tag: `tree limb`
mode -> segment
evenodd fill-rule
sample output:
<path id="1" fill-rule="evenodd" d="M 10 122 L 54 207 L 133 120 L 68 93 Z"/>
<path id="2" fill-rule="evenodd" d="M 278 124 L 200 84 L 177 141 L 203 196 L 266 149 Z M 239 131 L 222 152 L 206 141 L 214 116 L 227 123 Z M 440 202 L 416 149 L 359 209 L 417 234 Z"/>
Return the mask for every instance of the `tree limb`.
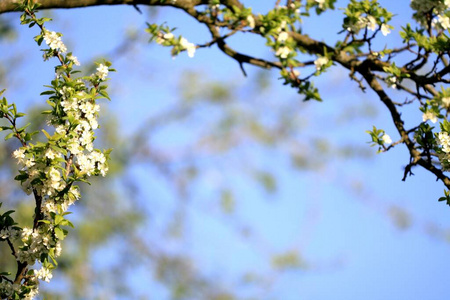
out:
<path id="1" fill-rule="evenodd" d="M 134 6 L 138 5 L 157 6 L 170 6 L 182 8 L 193 7 L 202 4 L 208 4 L 208 0 L 178 0 L 174 1 L 170 0 L 163 1 L 159 0 L 35 0 L 35 3 L 39 3 L 40 5 L 39 9 L 53 9 L 62 8 L 67 9 L 76 8 L 80 8 L 92 6 L 109 5 L 129 5 Z M 16 4 L 20 2 L 19 0 L 2 0 L 0 3 L 0 14 L 15 11 Z"/>

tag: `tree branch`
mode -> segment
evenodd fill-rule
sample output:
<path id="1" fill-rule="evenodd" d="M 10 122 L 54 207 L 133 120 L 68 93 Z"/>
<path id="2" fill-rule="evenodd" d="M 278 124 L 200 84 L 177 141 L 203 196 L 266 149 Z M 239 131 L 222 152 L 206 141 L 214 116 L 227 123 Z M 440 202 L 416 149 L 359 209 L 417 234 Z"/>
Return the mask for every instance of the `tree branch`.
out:
<path id="1" fill-rule="evenodd" d="M 109 5 L 127 5 L 134 6 L 138 5 L 157 6 L 170 6 L 182 8 L 193 7 L 202 4 L 208 4 L 208 0 L 178 0 L 174 1 L 170 0 L 163 1 L 159 0 L 63 0 L 35 0 L 35 3 L 39 3 L 40 5 L 39 9 L 57 9 L 61 8 L 65 9 L 76 8 L 80 8 L 92 6 Z M 21 1 L 17 0 L 2 0 L 0 3 L 0 14 L 2 13 L 11 12 L 15 11 L 16 4 Z"/>

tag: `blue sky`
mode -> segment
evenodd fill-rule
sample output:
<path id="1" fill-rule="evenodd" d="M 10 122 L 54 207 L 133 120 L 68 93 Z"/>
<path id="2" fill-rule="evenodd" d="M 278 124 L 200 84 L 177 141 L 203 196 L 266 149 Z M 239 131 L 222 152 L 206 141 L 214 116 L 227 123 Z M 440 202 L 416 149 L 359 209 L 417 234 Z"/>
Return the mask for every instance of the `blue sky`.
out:
<path id="1" fill-rule="evenodd" d="M 368 159 L 339 159 L 330 154 L 326 161 L 327 167 L 318 171 L 298 171 L 293 169 L 282 144 L 269 149 L 255 145 L 248 145 L 222 157 L 205 157 L 203 165 L 206 176 L 194 186 L 192 200 L 187 207 L 189 228 L 184 244 L 175 246 L 177 251 L 185 251 L 193 257 L 199 269 L 213 278 L 218 277 L 227 285 L 239 291 L 238 279 L 246 272 L 267 274 L 274 278 L 267 293 L 258 292 L 257 299 L 445 299 L 450 290 L 444 280 L 450 276 L 450 263 L 447 258 L 450 246 L 444 239 L 434 237 L 426 232 L 429 224 L 445 229 L 450 227 L 450 208 L 436 201 L 443 193 L 443 186 L 429 174 L 417 169 L 414 176 L 402 183 L 403 167 L 409 160 L 402 146 Z M 180 76 L 187 68 L 202 71 L 206 77 L 218 80 L 231 78 L 239 88 L 239 95 L 245 103 L 246 91 L 259 74 L 255 68 L 246 67 L 250 77 L 244 78 L 237 64 L 214 49 L 200 50 L 192 60 L 184 53 L 172 60 L 169 50 L 145 43 L 145 18 L 129 7 L 103 7 L 56 12 L 49 29 L 64 32 L 64 39 L 82 63 L 88 63 L 93 58 L 112 51 L 128 28 L 137 28 L 140 33 L 135 52 L 112 63 L 119 72 L 111 75 L 112 102 L 106 104 L 111 112 L 121 116 L 121 132 L 136 130 L 148 117 L 180 101 L 175 90 Z M 322 92 L 324 102 L 303 104 L 294 91 L 282 86 L 275 70 L 269 74 L 274 86 L 252 102 L 269 101 L 300 106 L 307 124 L 298 139 L 302 145 L 312 137 L 318 137 L 332 141 L 332 146 L 346 143 L 369 148 L 367 131 L 374 125 L 387 131 L 394 139 L 398 138 L 390 121 L 387 111 L 372 93 L 363 94 L 337 66 L 316 81 Z M 16 98 L 20 109 L 25 111 L 28 103 L 42 101 L 37 96 L 53 75 L 50 63 L 38 64 L 40 54 L 32 40 L 35 31 L 22 27 L 16 48 L 5 49 L 5 45 L 0 44 L 1 53 L 24 52 L 26 56 L 16 77 L 9 79 L 8 99 Z M 279 179 L 277 193 L 269 195 L 245 175 L 223 167 L 228 164 L 245 165 L 248 156 L 253 164 L 270 169 Z M 133 171 L 145 178 L 140 184 L 152 188 L 152 199 L 147 205 L 157 205 L 159 211 L 171 210 L 177 204 L 175 195 L 143 165 Z M 206 32 L 188 18 L 170 9 L 162 12 L 158 18 L 177 28 L 192 42 L 203 43 L 207 38 Z M 214 179 L 232 186 L 238 195 L 236 217 L 221 216 L 214 202 Z M 325 15 L 327 23 L 320 19 L 305 20 L 304 28 L 313 38 L 318 35 L 326 41 L 336 37 L 339 12 Z M 162 148 L 176 145 L 186 137 L 202 128 L 202 118 L 209 122 L 208 116 L 199 116 L 199 123 L 190 128 L 184 125 L 172 128 L 160 134 L 156 141 Z M 278 272 L 271 267 L 270 256 L 296 250 L 306 261 L 308 268 Z M 395 30 L 385 41 L 401 43 L 398 36 L 398 25 L 409 16 L 409 1 L 379 1 L 398 15 L 392 20 Z M 412 216 L 412 226 L 405 230 L 398 229 L 390 220 L 389 211 L 394 205 L 404 209 Z M 361 109 L 368 105 L 372 107 L 376 117 L 364 117 L 334 125 L 334 121 L 350 108 Z M 245 43 L 237 39 L 232 43 L 239 49 L 269 58 L 271 53 L 254 46 L 265 42 L 245 36 Z M 168 299 L 164 288 L 152 286 L 152 291 L 146 291 L 139 279 L 132 283 L 150 294 L 149 299 Z M 255 233 L 249 241 L 241 238 L 237 233 L 241 221 Z M 246 1 L 250 5 L 263 11 L 276 1 Z M 241 289 L 241 295 L 251 295 L 253 289 Z M 28 76 L 39 71 L 40 77 Z M 151 64 L 151 72 L 145 67 Z M 121 83 L 114 89 L 115 82 Z"/>

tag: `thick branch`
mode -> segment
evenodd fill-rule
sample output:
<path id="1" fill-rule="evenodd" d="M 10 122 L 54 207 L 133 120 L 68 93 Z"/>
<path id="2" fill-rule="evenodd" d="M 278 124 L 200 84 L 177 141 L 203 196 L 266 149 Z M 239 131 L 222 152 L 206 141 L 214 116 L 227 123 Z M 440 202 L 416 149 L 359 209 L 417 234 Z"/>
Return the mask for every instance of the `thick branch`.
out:
<path id="1" fill-rule="evenodd" d="M 40 9 L 48 9 L 63 8 L 67 9 L 72 8 L 81 8 L 90 6 L 109 5 L 136 5 L 159 6 L 172 6 L 181 8 L 192 7 L 202 4 L 208 4 L 208 0 L 179 0 L 175 1 L 169 0 L 164 1 L 158 0 L 35 0 L 35 2 L 41 4 Z M 0 14 L 3 13 L 15 11 L 16 4 L 21 1 L 15 0 L 2 0 L 0 3 Z"/>

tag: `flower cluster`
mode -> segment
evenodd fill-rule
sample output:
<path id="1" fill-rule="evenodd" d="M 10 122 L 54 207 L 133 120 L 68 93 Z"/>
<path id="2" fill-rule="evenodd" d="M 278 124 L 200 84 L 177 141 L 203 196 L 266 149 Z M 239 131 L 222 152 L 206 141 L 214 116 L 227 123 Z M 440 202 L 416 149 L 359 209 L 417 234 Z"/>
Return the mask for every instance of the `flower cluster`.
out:
<path id="1" fill-rule="evenodd" d="M 53 57 L 59 61 L 54 79 L 51 83 L 50 89 L 41 94 L 50 96 L 47 102 L 52 109 L 43 112 L 49 116 L 48 125 L 53 127 L 52 133 L 42 130 L 46 138 L 45 142 L 30 143 L 32 135 L 23 129 L 17 129 L 15 119 L 24 115 L 16 112 L 15 105 L 7 105 L 6 100 L 2 99 L 2 110 L 0 117 L 8 116 L 13 132 L 6 138 L 17 137 L 22 146 L 12 153 L 20 169 L 17 178 L 26 193 L 34 195 L 36 202 L 35 214 L 32 227 L 19 228 L 9 215 L 11 211 L 0 216 L 0 242 L 6 240 L 18 263 L 18 271 L 19 284 L 14 284 L 0 275 L 0 298 L 31 299 L 38 293 L 39 280 L 50 282 L 52 271 L 56 266 L 55 259 L 61 254 L 61 242 L 67 234 L 66 226 L 73 226 L 65 217 L 70 205 L 80 198 L 79 187 L 75 184 L 80 181 L 88 182 L 88 177 L 100 175 L 105 176 L 108 171 L 108 151 L 103 152 L 94 148 L 95 130 L 99 127 L 97 119 L 100 107 L 96 102 L 98 98 L 109 98 L 104 84 L 110 71 L 114 71 L 106 61 L 98 65 L 95 74 L 78 78 L 73 75 L 79 71 L 73 70 L 73 66 L 80 66 L 79 61 L 72 53 L 68 53 L 59 33 L 44 28 L 45 18 L 37 19 L 33 13 L 34 3 L 25 0 L 23 6 L 22 24 L 38 25 L 42 31 L 35 39 L 39 45 L 44 41 L 48 48 L 43 50 L 45 61 Z M 34 270 L 29 267 L 39 265 Z"/>
<path id="2" fill-rule="evenodd" d="M 4 240 L 9 238 L 10 239 L 15 239 L 19 236 L 20 232 L 20 231 L 10 226 L 7 227 L 0 230 L 0 240 Z"/>
<path id="3" fill-rule="evenodd" d="M 61 35 L 53 31 L 44 31 L 44 39 L 47 45 L 53 50 L 58 50 L 62 53 L 68 52 L 67 51 L 67 49 L 61 39 Z"/>
<path id="4" fill-rule="evenodd" d="M 347 31 L 354 33 L 358 33 L 361 29 L 366 28 L 371 31 L 375 31 L 377 29 L 378 25 L 377 21 L 373 16 L 369 15 L 365 17 L 359 17 L 357 21 L 355 23 L 347 24 Z M 390 26 L 384 23 L 380 25 L 380 27 L 381 33 L 385 36 L 386 36 L 391 32 L 390 27 Z"/>
<path id="5" fill-rule="evenodd" d="M 108 75 L 108 73 L 109 71 L 107 66 L 102 64 L 100 64 L 97 69 L 97 73 L 96 74 L 99 78 L 101 80 L 105 80 Z"/>
<path id="6" fill-rule="evenodd" d="M 172 56 L 176 56 L 180 51 L 186 51 L 189 57 L 194 57 L 197 47 L 196 45 L 188 41 L 186 38 L 182 37 L 176 38 L 172 32 L 167 27 L 163 26 L 159 26 L 155 24 L 148 24 L 148 28 L 145 30 L 152 35 L 151 40 L 155 40 L 159 44 L 165 46 L 172 46 Z"/>
<path id="7" fill-rule="evenodd" d="M 450 27 L 450 18 L 444 15 L 438 15 L 437 17 L 433 19 L 432 24 L 433 27 L 439 27 L 445 30 L 449 29 Z"/>
<path id="8" fill-rule="evenodd" d="M 410 7 L 418 13 L 424 14 L 433 11 L 441 12 L 449 8 L 450 8 L 450 0 L 439 1 L 433 0 L 411 0 Z"/>
<path id="9" fill-rule="evenodd" d="M 440 148 L 438 151 L 439 159 L 443 168 L 443 169 L 448 171 L 450 168 L 450 137 L 447 131 L 441 131 L 436 135 L 436 139 L 438 144 Z"/>
<path id="10" fill-rule="evenodd" d="M 432 20 L 432 26 L 436 27 L 440 27 L 444 29 L 448 29 L 449 21 L 447 16 L 443 13 L 450 8 L 450 0 L 412 0 L 410 5 L 412 9 L 417 12 L 413 16 L 419 23 L 428 28 L 427 20 L 428 13 L 432 13 L 437 17 Z"/>
<path id="11" fill-rule="evenodd" d="M 14 293 L 20 293 L 21 287 L 19 284 L 14 284 L 7 281 L 3 281 L 1 282 L 0 283 L 0 295 L 4 295 L 6 297 L 10 297 L 14 295 Z M 38 293 L 38 289 L 36 288 L 37 289 L 32 289 L 27 295 L 25 299 L 27 300 L 30 299 L 30 300 L 34 298 Z"/>
<path id="12" fill-rule="evenodd" d="M 45 226 L 42 226 L 42 228 L 34 230 L 30 228 L 23 228 L 21 235 L 21 240 L 23 243 L 21 248 L 17 255 L 20 262 L 25 262 L 29 265 L 34 265 L 36 260 L 39 260 L 40 256 L 48 253 L 52 248 L 60 250 L 55 252 L 55 257 L 59 257 L 60 253 L 61 246 L 59 241 L 55 241 L 51 234 Z"/>
<path id="13" fill-rule="evenodd" d="M 374 32 L 379 29 L 384 36 L 388 35 L 393 27 L 387 24 L 390 20 L 392 16 L 387 10 L 381 7 L 377 1 L 359 1 L 351 0 L 345 12 L 346 18 L 344 18 L 344 23 L 343 25 L 344 29 L 353 34 L 357 34 L 363 29 Z"/>

